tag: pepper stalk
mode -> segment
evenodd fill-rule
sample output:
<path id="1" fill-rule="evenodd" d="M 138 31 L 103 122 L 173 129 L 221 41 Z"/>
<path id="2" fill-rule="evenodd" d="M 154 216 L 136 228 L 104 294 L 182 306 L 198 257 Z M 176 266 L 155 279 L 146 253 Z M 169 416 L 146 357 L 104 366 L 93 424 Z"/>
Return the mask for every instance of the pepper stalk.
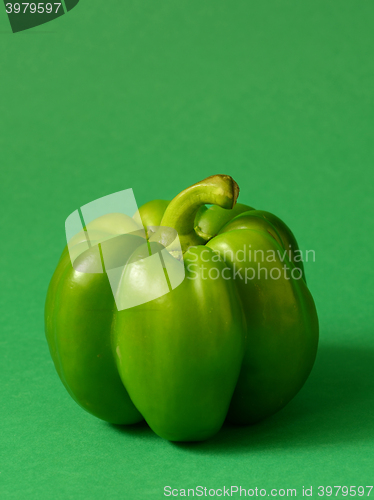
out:
<path id="1" fill-rule="evenodd" d="M 197 212 L 203 205 L 208 204 L 217 205 L 225 209 L 231 209 L 235 206 L 239 193 L 239 186 L 231 176 L 218 174 L 211 176 L 191 186 L 183 191 L 174 198 L 167 207 L 160 224 L 164 228 L 172 228 L 177 231 L 183 254 L 187 251 L 190 246 L 203 245 L 210 239 L 197 234 L 195 230 L 194 223 Z M 155 235 L 157 240 L 161 239 Z"/>

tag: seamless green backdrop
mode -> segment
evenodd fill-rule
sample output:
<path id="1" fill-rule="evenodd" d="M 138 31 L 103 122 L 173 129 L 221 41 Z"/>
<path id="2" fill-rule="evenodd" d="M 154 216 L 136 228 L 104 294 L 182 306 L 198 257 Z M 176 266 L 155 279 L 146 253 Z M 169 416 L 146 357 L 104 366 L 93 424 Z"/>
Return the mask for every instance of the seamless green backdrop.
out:
<path id="1" fill-rule="evenodd" d="M 312 487 L 316 498 L 318 485 L 373 485 L 374 437 L 373 243 L 374 89 L 374 3 L 370 0 L 302 0 L 163 0 L 83 1 L 67 15 L 33 30 L 13 35 L 4 10 L 0 12 L 0 93 L 2 284 L 0 354 L 1 397 L 0 498 L 113 499 L 162 499 L 164 485 L 178 488 L 240 486 L 247 488 L 293 488 Z M 69 397 L 55 373 L 44 336 L 43 311 L 47 286 L 65 242 L 64 221 L 79 206 L 116 191 L 132 187 L 139 205 L 154 197 L 168 199 L 192 183 L 214 173 L 230 173 L 241 187 L 240 201 L 276 213 L 292 227 L 303 249 L 315 249 L 317 261 L 306 264 L 307 279 L 319 312 L 321 331 L 320 349 L 315 367 L 303 390 L 282 412 L 252 428 L 225 427 L 212 441 L 194 445 L 172 444 L 157 437 L 145 425 L 123 428 L 108 425 L 83 412 Z"/>

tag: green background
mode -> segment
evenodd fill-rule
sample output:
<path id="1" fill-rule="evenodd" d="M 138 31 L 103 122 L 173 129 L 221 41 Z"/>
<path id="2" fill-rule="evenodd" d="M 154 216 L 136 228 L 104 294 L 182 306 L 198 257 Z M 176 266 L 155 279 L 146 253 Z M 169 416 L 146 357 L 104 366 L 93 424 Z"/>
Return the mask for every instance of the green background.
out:
<path id="1" fill-rule="evenodd" d="M 374 404 L 373 275 L 373 227 L 374 105 L 374 4 L 372 0 L 265 0 L 132 0 L 104 2 L 83 0 L 69 14 L 41 27 L 13 35 L 5 11 L 0 12 L 0 96 L 2 264 L 1 269 L 2 297 L 0 352 L 1 390 L 0 498 L 125 499 L 163 498 L 163 487 L 187 488 L 201 485 L 210 488 L 237 485 L 247 488 L 297 488 L 313 486 L 316 498 L 318 485 L 373 485 L 374 437 Z M 82 205 L 108 194 L 132 187 L 139 205 L 154 197 L 168 199 L 192 183 L 215 173 L 231 174 L 241 187 L 240 201 L 276 213 L 292 227 L 302 249 L 315 249 L 317 262 L 306 264 L 307 279 L 319 312 L 321 331 L 320 349 L 315 367 L 303 390 L 282 412 L 252 428 L 225 427 L 214 439 L 199 445 L 172 444 L 159 438 L 143 425 L 120 429 L 100 421 L 81 410 L 65 391 L 55 372 L 44 337 L 43 310 L 47 286 L 65 242 L 64 223 L 68 215 Z"/>

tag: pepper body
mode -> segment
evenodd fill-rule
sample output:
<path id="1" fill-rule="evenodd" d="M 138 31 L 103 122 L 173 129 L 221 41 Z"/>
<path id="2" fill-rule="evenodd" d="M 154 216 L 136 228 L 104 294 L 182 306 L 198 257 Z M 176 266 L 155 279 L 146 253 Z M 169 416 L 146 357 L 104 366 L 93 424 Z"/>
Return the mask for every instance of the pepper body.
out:
<path id="1" fill-rule="evenodd" d="M 118 370 L 132 400 L 150 426 L 156 433 L 169 440 L 196 441 L 208 438 L 219 430 L 226 416 L 239 373 L 244 353 L 246 331 L 245 320 L 238 292 L 232 281 L 228 283 L 222 278 L 214 281 L 206 279 L 199 273 L 191 279 L 193 270 L 189 271 L 188 266 L 192 264 L 197 267 L 203 263 L 209 269 L 213 267 L 222 270 L 225 265 L 221 262 L 213 262 L 213 250 L 206 250 L 203 262 L 201 254 L 205 247 L 190 248 L 184 258 L 187 275 L 182 284 L 168 294 L 134 308 L 116 312 L 113 333 L 114 348 L 117 355 Z M 130 272 L 141 278 L 147 287 L 148 273 L 143 271 L 144 261 L 136 259 L 136 268 L 132 267 Z M 225 306 L 217 308 L 217 303 Z M 170 255 L 169 260 L 175 260 Z"/>
<path id="2" fill-rule="evenodd" d="M 115 306 L 112 290 L 106 273 L 90 273 L 78 271 L 73 268 L 67 248 L 65 248 L 52 279 L 48 291 L 45 310 L 45 329 L 51 355 L 61 380 L 74 400 L 88 412 L 106 421 L 117 424 L 128 424 L 140 422 L 143 418 L 131 401 L 118 373 L 111 343 L 111 328 Z M 88 251 L 81 262 L 82 268 L 85 263 L 92 266 L 92 261 L 98 258 Z"/>
<path id="3" fill-rule="evenodd" d="M 313 299 L 307 287 L 295 237 L 287 226 L 274 215 L 236 203 L 239 188 L 229 176 L 212 176 L 184 191 L 171 201 L 155 200 L 141 207 L 131 222 L 121 218 L 121 224 L 138 228 L 141 221 L 145 229 L 144 235 L 138 230 L 134 247 L 117 239 L 112 248 L 126 263 L 117 290 L 117 301 L 128 292 L 123 284 L 130 282 L 135 293 L 147 295 L 149 290 L 162 286 L 157 277 L 147 274 L 146 262 L 148 257 L 168 248 L 169 228 L 177 230 L 184 256 L 178 260 L 172 252 L 164 256 L 164 270 L 184 266 L 185 278 L 180 285 L 157 298 L 127 309 L 117 309 L 106 273 L 91 274 L 86 272 L 98 257 L 93 251 L 82 253 L 78 270 L 71 263 L 68 251 L 64 251 L 49 287 L 46 305 L 46 333 L 52 357 L 61 380 L 71 395 L 83 408 L 100 418 L 113 423 L 130 424 L 144 419 L 157 434 L 172 441 L 197 441 L 206 439 L 218 432 L 225 419 L 237 424 L 252 424 L 276 412 L 291 400 L 303 385 L 313 366 L 318 344 L 318 321 Z M 93 228 L 102 231 L 107 226 L 118 228 L 118 215 L 109 215 Z"/>

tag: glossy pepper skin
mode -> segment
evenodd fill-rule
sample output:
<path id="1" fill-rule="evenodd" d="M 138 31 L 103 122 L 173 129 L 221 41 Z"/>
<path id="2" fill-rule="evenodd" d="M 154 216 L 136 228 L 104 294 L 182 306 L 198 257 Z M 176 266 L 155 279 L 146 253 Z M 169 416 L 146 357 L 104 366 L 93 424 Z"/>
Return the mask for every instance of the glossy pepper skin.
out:
<path id="1" fill-rule="evenodd" d="M 178 261 L 172 251 L 166 257 L 170 266 L 184 266 L 186 275 L 182 283 L 167 294 L 129 309 L 117 310 L 106 273 L 92 274 L 83 272 L 96 258 L 90 251 L 81 254 L 79 271 L 72 266 L 68 252 L 64 250 L 48 290 L 45 314 L 46 333 L 52 357 L 61 380 L 76 402 L 95 416 L 113 423 L 130 424 L 144 419 L 157 434 L 172 441 L 197 441 L 206 439 L 218 432 L 225 419 L 237 424 L 252 424 L 276 412 L 289 402 L 301 388 L 312 369 L 318 346 L 318 319 L 313 299 L 307 287 L 296 240 L 289 228 L 277 216 L 236 202 L 240 189 L 230 176 L 216 175 L 203 180 L 182 192 L 171 201 L 154 200 L 142 206 L 132 220 L 117 214 L 111 214 L 91 223 L 93 231 L 121 234 L 126 230 L 139 228 L 141 222 L 146 228 L 147 241 L 138 235 L 134 248 L 115 248 L 131 266 L 124 267 L 124 277 L 140 292 L 162 285 L 145 271 L 146 257 L 168 245 L 168 227 L 177 230 L 184 257 Z M 119 282 L 118 294 L 125 293 Z"/>

